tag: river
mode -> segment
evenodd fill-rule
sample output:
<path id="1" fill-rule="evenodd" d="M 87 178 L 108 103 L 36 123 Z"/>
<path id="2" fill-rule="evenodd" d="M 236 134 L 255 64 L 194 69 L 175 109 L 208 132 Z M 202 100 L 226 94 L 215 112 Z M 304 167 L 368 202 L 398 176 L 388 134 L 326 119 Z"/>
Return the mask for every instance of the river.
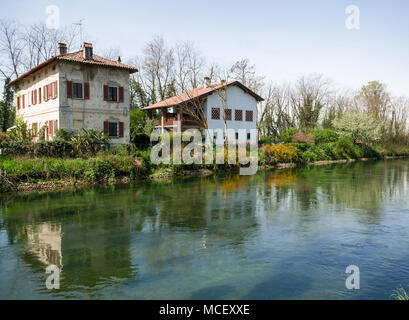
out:
<path id="1" fill-rule="evenodd" d="M 390 299 L 395 289 L 402 287 L 409 288 L 409 160 L 387 160 L 341 164 L 258 172 L 255 176 L 229 175 L 183 178 L 66 191 L 0 196 L 0 299 L 290 299 Z M 346 267 L 356 265 L 360 271 L 360 290 L 346 289 Z M 51 290 L 46 288 L 46 268 L 55 264 L 60 270 L 60 288 Z"/>

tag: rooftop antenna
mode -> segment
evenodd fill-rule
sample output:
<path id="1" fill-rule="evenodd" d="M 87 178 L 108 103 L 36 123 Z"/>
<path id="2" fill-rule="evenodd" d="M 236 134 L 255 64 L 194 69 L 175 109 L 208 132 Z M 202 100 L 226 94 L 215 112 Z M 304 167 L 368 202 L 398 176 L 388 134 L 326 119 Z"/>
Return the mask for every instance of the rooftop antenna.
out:
<path id="1" fill-rule="evenodd" d="M 82 48 L 83 40 L 83 35 L 82 28 L 83 24 L 82 22 L 86 19 L 80 19 L 79 22 L 75 23 L 72 23 L 75 25 L 79 27 L 80 35 L 80 46 L 79 50 L 80 49 Z"/>

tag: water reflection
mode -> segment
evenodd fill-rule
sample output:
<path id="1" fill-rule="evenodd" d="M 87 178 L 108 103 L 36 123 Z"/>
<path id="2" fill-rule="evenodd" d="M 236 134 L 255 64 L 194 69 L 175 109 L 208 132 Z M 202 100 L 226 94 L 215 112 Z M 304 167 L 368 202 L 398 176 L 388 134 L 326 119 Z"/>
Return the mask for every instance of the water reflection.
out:
<path id="1" fill-rule="evenodd" d="M 299 297 L 306 293 L 314 296 L 318 291 L 310 275 L 304 275 L 306 264 L 327 276 L 329 283 L 334 276 L 335 266 L 339 259 L 339 248 L 347 248 L 346 257 L 368 255 L 366 261 L 371 261 L 372 255 L 358 251 L 364 240 L 379 249 L 381 244 L 372 239 L 375 234 L 387 243 L 392 242 L 377 226 L 398 230 L 400 216 L 395 216 L 393 221 L 386 218 L 385 207 L 392 202 L 404 203 L 397 211 L 405 213 L 408 190 L 408 161 L 398 160 L 361 163 L 353 163 L 262 172 L 255 176 L 233 176 L 193 178 L 159 182 L 144 182 L 129 186 L 114 186 L 77 191 L 0 197 L 0 234 L 7 233 L 8 244 L 0 245 L 0 261 L 8 268 L 18 268 L 18 260 L 24 261 L 31 273 L 43 279 L 46 265 L 54 264 L 62 269 L 61 291 L 52 295 L 72 297 L 189 298 L 252 298 Z M 34 287 L 39 293 L 50 295 L 40 280 Z M 286 292 L 285 285 L 293 283 L 299 289 Z M 0 282 L 7 282 L 6 276 L 0 272 Z M 285 276 L 280 283 L 280 276 L 285 270 Z M 180 292 L 171 289 L 180 285 Z"/>

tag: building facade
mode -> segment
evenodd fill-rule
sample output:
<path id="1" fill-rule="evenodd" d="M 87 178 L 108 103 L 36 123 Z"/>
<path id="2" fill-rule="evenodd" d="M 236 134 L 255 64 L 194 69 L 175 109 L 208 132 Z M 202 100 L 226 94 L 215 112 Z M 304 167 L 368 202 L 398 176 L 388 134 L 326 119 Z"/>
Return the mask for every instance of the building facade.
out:
<path id="1" fill-rule="evenodd" d="M 57 129 L 64 129 L 79 132 L 83 129 L 94 129 L 104 131 L 109 137 L 111 143 L 117 144 L 129 143 L 129 77 L 131 73 L 137 72 L 137 69 L 122 63 L 120 57 L 115 61 L 93 54 L 92 44 L 84 43 L 83 49 L 69 54 L 64 44 L 59 44 L 59 55 L 55 56 L 32 69 L 10 83 L 15 88 L 16 106 L 16 115 L 22 118 L 36 136 L 44 126 L 46 140 L 53 140 Z"/>

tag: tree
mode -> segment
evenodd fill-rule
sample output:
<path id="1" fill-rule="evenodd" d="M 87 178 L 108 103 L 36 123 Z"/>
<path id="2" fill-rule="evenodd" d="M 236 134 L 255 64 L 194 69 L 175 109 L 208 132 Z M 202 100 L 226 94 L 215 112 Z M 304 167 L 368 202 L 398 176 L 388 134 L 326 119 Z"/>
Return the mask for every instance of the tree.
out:
<path id="1" fill-rule="evenodd" d="M 149 105 L 151 101 L 149 100 L 148 96 L 142 86 L 142 84 L 133 77 L 130 80 L 130 108 L 131 110 L 137 108 L 144 107 Z"/>
<path id="2" fill-rule="evenodd" d="M 251 65 L 249 59 L 243 59 L 234 63 L 232 67 L 230 68 L 231 78 L 236 79 L 256 93 L 260 92 L 264 85 L 263 81 L 263 77 L 256 76 L 255 65 Z"/>
<path id="3" fill-rule="evenodd" d="M 149 135 L 151 133 L 153 126 L 153 120 L 149 120 L 147 117 L 147 113 L 138 108 L 136 108 L 130 111 L 130 135 L 132 140 L 138 134 L 145 134 Z"/>
<path id="4" fill-rule="evenodd" d="M 337 131 L 342 135 L 352 139 L 356 144 L 357 142 L 370 144 L 378 141 L 381 139 L 382 127 L 382 123 L 377 119 L 375 115 L 356 110 L 349 110 L 343 114 L 340 118 L 335 121 L 335 127 Z"/>
<path id="5" fill-rule="evenodd" d="M 13 105 L 14 97 L 14 93 L 11 87 L 8 85 L 10 81 L 10 78 L 6 78 L 3 93 L 3 99 L 0 103 L 0 129 L 4 132 L 6 132 L 8 128 L 12 126 L 14 119 L 14 110 Z"/>
<path id="6" fill-rule="evenodd" d="M 292 107 L 297 118 L 299 128 L 312 128 L 318 125 L 318 121 L 320 117 L 322 109 L 327 105 L 330 91 L 329 80 L 324 79 L 322 75 L 311 75 L 306 77 L 303 76 L 298 80 L 296 85 L 291 94 L 291 99 Z"/>
<path id="7" fill-rule="evenodd" d="M 362 87 L 358 95 L 358 99 L 362 106 L 365 111 L 371 113 L 379 119 L 381 120 L 385 120 L 387 116 L 387 113 L 390 108 L 390 104 L 391 100 L 390 96 L 386 89 L 386 85 L 381 83 L 377 81 L 370 81 L 367 85 Z"/>

